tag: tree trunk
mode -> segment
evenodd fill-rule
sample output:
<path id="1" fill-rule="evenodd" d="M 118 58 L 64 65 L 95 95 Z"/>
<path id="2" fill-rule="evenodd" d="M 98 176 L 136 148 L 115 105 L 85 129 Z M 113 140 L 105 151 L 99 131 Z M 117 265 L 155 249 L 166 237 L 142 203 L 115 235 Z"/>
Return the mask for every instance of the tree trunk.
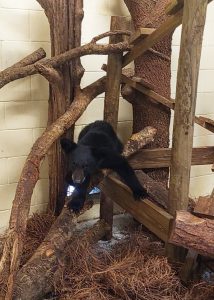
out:
<path id="1" fill-rule="evenodd" d="M 133 104 L 133 131 L 138 132 L 142 127 L 151 126 L 157 129 L 157 134 L 154 141 L 151 145 L 147 145 L 147 148 L 167 148 L 169 144 L 169 134 L 170 110 L 164 106 L 155 104 L 148 100 L 148 97 L 144 96 L 140 93 L 132 90 L 132 93 L 128 95 L 124 95 L 125 98 Z M 142 78 L 154 86 L 154 90 L 161 95 L 169 98 L 170 94 L 170 80 L 171 76 L 170 67 L 170 59 L 166 59 L 166 57 L 170 58 L 171 54 L 171 35 L 168 35 L 153 47 L 153 49 L 165 55 L 160 55 L 154 51 L 148 51 L 142 56 L 135 60 L 135 75 Z M 167 0 L 143 1 L 129 0 L 124 0 L 131 14 L 135 29 L 136 30 L 143 27 L 157 28 L 165 19 L 165 6 L 169 1 Z M 168 168 L 156 170 L 149 170 L 148 173 L 152 178 L 157 180 L 166 184 L 168 180 Z"/>
<path id="2" fill-rule="evenodd" d="M 174 244 L 180 246 L 193 250 L 200 254 L 207 256 L 214 257 L 214 220 L 199 218 L 185 211 L 177 211 L 176 216 L 171 233 L 169 240 L 169 242 Z"/>
<path id="3" fill-rule="evenodd" d="M 81 22 L 83 15 L 83 0 L 51 0 L 38 0 L 38 1 L 44 9 L 50 24 L 51 48 L 51 57 L 62 53 L 70 49 L 80 46 L 81 34 Z M 59 67 L 58 70 L 62 78 L 63 86 L 58 92 L 54 86 L 50 85 L 49 109 L 48 116 L 48 125 L 50 125 L 66 111 L 73 100 L 79 87 L 79 84 L 84 71 L 80 63 L 80 59 L 78 57 L 76 60 L 65 65 Z M 66 158 L 62 153 L 59 141 L 56 141 L 51 148 L 48 154 L 49 168 L 49 209 L 57 214 L 59 214 L 63 206 L 66 193 L 66 187 L 64 180 L 67 165 Z M 67 137 L 73 139 L 74 125 L 66 134 Z"/>

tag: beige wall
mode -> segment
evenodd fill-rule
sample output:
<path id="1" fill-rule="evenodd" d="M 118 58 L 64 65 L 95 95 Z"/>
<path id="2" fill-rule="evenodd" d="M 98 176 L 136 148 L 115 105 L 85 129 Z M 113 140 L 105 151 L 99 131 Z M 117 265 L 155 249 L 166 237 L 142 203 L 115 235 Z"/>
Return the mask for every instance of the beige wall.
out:
<path id="1" fill-rule="evenodd" d="M 46 126 L 47 116 L 48 84 L 42 77 L 36 75 L 10 83 L 0 90 L 0 231 L 7 226 L 12 202 L 17 184 L 23 164 L 35 139 L 40 136 Z M 48 57 L 50 54 L 49 29 L 47 20 L 41 8 L 35 0 L 0 0 L 0 70 L 4 69 L 38 48 L 42 47 L 46 50 Z M 214 39 L 213 31 L 214 19 L 214 2 L 209 7 L 203 50 L 200 75 L 197 109 L 197 114 L 205 115 L 214 118 Z M 84 0 L 85 14 L 82 33 L 82 43 L 86 43 L 95 35 L 109 30 L 110 15 L 129 15 L 122 0 Z M 214 177 L 211 173 L 209 165 L 205 167 L 194 167 L 191 176 L 191 195 L 195 196 L 210 193 L 213 185 Z M 42 167 L 40 178 L 33 195 L 31 211 L 43 210 L 46 206 L 48 199 L 48 184 L 47 163 L 45 162 Z M 103 75 L 101 68 L 102 64 L 106 62 L 106 56 L 90 56 L 82 58 L 82 63 L 86 71 L 82 81 L 84 87 Z M 75 139 L 84 125 L 97 119 L 102 119 L 103 113 L 103 95 L 99 95 L 89 106 L 84 114 L 76 123 Z M 132 106 L 121 98 L 120 104 L 118 129 L 120 137 L 125 141 L 131 132 L 132 118 Z M 172 97 L 175 92 L 175 83 L 179 45 L 179 28 L 174 35 L 173 41 L 172 64 Z M 214 145 L 214 136 L 196 126 L 194 140 L 194 146 Z"/>

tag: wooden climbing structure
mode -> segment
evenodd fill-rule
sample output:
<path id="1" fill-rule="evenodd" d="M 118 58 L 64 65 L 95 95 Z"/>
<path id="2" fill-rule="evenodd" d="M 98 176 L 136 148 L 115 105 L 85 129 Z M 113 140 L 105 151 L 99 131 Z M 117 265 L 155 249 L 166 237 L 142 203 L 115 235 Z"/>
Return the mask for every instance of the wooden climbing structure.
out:
<path id="1" fill-rule="evenodd" d="M 166 8 L 168 16 L 158 29 L 141 28 L 134 33 L 130 40 L 133 46 L 131 50 L 123 56 L 116 54 L 109 55 L 108 65 L 103 67 L 107 72 L 108 83 L 106 92 L 104 118 L 116 128 L 118 113 L 119 87 L 121 83 L 125 84 L 147 96 L 155 102 L 174 111 L 174 123 L 172 143 L 172 149 L 161 148 L 157 149 L 142 149 L 130 157 L 129 160 L 134 169 L 170 167 L 169 191 L 142 171 L 136 171 L 139 180 L 153 201 L 147 200 L 139 202 L 134 201 L 131 193 L 126 186 L 111 174 L 107 176 L 101 184 L 102 193 L 101 202 L 101 216 L 112 226 L 113 206 L 111 199 L 117 203 L 162 240 L 166 243 L 167 252 L 172 255 L 173 244 L 178 245 L 199 253 L 214 257 L 214 221 L 205 208 L 214 204 L 213 195 L 203 201 L 203 213 L 195 215 L 188 212 L 190 171 L 192 165 L 214 164 L 214 146 L 198 148 L 193 148 L 193 132 L 195 123 L 214 133 L 214 121 L 207 118 L 195 116 L 195 111 L 198 79 L 203 33 L 206 15 L 207 5 L 210 1 L 205 0 L 193 1 L 173 0 Z M 182 24 L 182 31 L 176 92 L 176 99 L 167 98 L 154 91 L 151 85 L 141 79 L 129 76 L 124 67 L 150 49 L 155 44 L 181 24 Z M 111 30 L 120 29 L 121 17 L 112 17 Z M 187 234 L 186 230 L 190 230 L 191 234 Z M 191 255 L 191 251 L 187 257 Z"/>

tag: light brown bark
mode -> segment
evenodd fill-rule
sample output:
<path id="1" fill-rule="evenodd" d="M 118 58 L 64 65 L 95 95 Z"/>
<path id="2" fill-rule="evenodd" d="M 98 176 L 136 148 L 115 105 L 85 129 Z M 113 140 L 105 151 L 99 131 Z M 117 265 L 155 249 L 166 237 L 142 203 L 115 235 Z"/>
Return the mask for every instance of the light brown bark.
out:
<path id="1" fill-rule="evenodd" d="M 174 244 L 180 246 L 193 250 L 200 254 L 207 256 L 214 257 L 214 220 L 211 220 L 203 218 L 199 218 L 186 211 L 177 211 L 176 216 L 170 236 L 169 242 Z"/>
<path id="2" fill-rule="evenodd" d="M 0 263 L 0 275 L 9 267 L 8 291 L 6 299 L 11 299 L 15 277 L 19 266 L 21 253 L 23 248 L 23 238 L 25 234 L 28 215 L 29 213 L 31 197 L 36 183 L 39 178 L 39 167 L 42 160 L 53 143 L 55 141 L 78 119 L 87 107 L 90 101 L 105 90 L 105 77 L 104 77 L 82 90 L 74 100 L 68 110 L 50 126 L 46 130 L 40 138 L 35 142 L 23 168 L 14 199 L 11 214 L 8 233 Z"/>

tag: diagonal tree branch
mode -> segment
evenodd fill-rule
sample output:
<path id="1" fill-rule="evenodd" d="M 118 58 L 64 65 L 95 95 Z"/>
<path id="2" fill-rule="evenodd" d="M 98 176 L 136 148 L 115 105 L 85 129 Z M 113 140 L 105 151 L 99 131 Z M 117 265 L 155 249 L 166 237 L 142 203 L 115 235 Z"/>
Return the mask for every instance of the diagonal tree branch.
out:
<path id="1" fill-rule="evenodd" d="M 29 213 L 31 198 L 35 185 L 39 178 L 39 167 L 47 152 L 54 142 L 70 127 L 71 127 L 84 111 L 92 100 L 94 98 L 105 90 L 106 77 L 103 77 L 82 90 L 75 98 L 68 110 L 50 126 L 45 131 L 41 137 L 35 142 L 30 153 L 27 158 L 16 190 L 16 194 L 13 202 L 7 238 L 4 248 L 0 263 L 0 277 L 9 267 L 8 286 L 8 293 L 5 299 L 11 299 L 16 273 L 20 262 L 20 258 L 23 248 L 23 237 L 25 234 L 28 215 Z"/>

